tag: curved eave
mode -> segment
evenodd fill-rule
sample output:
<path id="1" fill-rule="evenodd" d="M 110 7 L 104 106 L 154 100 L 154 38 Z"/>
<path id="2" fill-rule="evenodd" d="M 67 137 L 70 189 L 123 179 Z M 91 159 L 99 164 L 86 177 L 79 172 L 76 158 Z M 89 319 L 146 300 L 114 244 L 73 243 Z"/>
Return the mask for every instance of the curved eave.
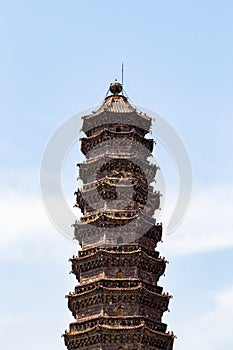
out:
<path id="1" fill-rule="evenodd" d="M 114 223 L 119 224 L 121 220 L 122 221 L 125 222 L 121 224 L 125 224 L 139 217 L 139 212 L 135 210 L 135 214 L 131 213 L 133 212 L 129 210 L 127 214 L 126 211 L 122 210 L 123 211 L 117 211 L 119 212 L 121 216 L 117 216 L 115 210 L 111 212 L 97 212 L 91 215 L 87 216 L 83 216 L 79 222 L 79 225 L 92 224 L 106 223 L 112 224 Z M 128 213 L 128 217 L 126 216 Z"/>
<path id="2" fill-rule="evenodd" d="M 74 226 L 81 225 L 79 226 L 90 224 L 90 225 L 107 224 L 114 224 L 118 225 L 120 224 L 124 225 L 131 221 L 136 220 L 143 220 L 145 224 L 150 225 L 156 224 L 155 223 L 155 219 L 150 217 L 148 217 L 139 211 L 137 210 L 107 210 L 109 211 L 101 212 L 97 211 L 87 216 L 88 215 L 82 216 L 80 220 L 75 223 Z"/>
<path id="3" fill-rule="evenodd" d="M 81 294 L 85 292 L 90 291 L 94 289 L 99 285 L 109 288 L 119 288 L 124 290 L 127 289 L 141 285 L 147 289 L 159 295 L 161 295 L 163 291 L 163 288 L 157 285 L 149 285 L 149 284 L 138 279 L 130 279 L 132 280 L 121 278 L 101 278 L 103 279 L 96 280 L 84 285 L 79 285 L 75 287 L 75 292 L 71 293 L 68 294 L 70 295 Z M 113 286 L 115 287 L 110 287 Z"/>
<path id="4" fill-rule="evenodd" d="M 127 288 L 119 287 L 111 287 L 113 288 L 102 286 L 104 285 L 97 285 L 93 289 L 84 291 L 80 293 L 75 294 L 70 294 L 66 296 L 72 303 L 73 300 L 77 301 L 90 298 L 91 297 L 101 293 L 102 294 L 110 296 L 111 295 L 134 295 L 147 296 L 151 298 L 152 299 L 156 300 L 162 305 L 164 302 L 167 306 L 171 297 L 171 296 L 167 294 L 159 294 L 146 288 L 146 287 L 139 284 L 138 286 L 134 287 Z"/>
<path id="5" fill-rule="evenodd" d="M 104 163 L 110 160 L 129 161 L 131 161 L 136 165 L 142 164 L 143 166 L 158 167 L 154 164 L 150 163 L 146 160 L 139 158 L 132 153 L 119 154 L 115 154 L 107 153 L 109 154 L 104 154 L 98 157 L 86 160 L 85 162 L 79 163 L 78 162 L 77 166 L 82 166 L 84 167 L 90 165 L 88 164 L 93 164 L 97 163 L 97 165 L 99 161 L 102 161 L 104 165 Z"/>
<path id="6" fill-rule="evenodd" d="M 89 329 L 98 324 L 103 325 L 103 324 L 107 325 L 111 325 L 113 328 L 117 327 L 118 329 L 119 325 L 121 325 L 125 326 L 126 325 L 132 327 L 135 325 L 147 325 L 150 329 L 155 330 L 162 333 L 166 333 L 167 327 L 168 326 L 164 323 L 159 323 L 152 319 L 148 319 L 144 316 L 124 316 L 123 318 L 118 316 L 110 316 L 112 317 L 99 315 L 98 316 L 94 315 L 77 321 L 70 324 L 70 333 L 75 332 L 81 330 Z"/>
<path id="7" fill-rule="evenodd" d="M 158 341 L 158 346 L 156 346 L 156 349 L 163 349 L 172 350 L 173 346 L 174 338 L 175 338 L 174 334 L 160 332 L 155 330 L 151 330 L 147 325 L 142 324 L 138 326 L 126 327 L 120 327 L 116 328 L 109 326 L 101 325 L 97 325 L 93 327 L 86 330 L 77 331 L 71 332 L 67 332 L 63 335 L 65 339 L 65 344 L 66 342 L 67 346 L 69 341 L 75 341 L 80 340 L 84 338 L 88 339 L 88 338 L 98 334 L 108 334 L 110 337 L 110 342 L 115 344 L 115 338 L 114 340 L 115 335 L 127 335 L 137 336 L 141 339 L 142 343 L 148 345 L 148 339 L 144 340 L 143 334 L 148 337 L 151 338 L 151 342 Z M 132 344 L 138 343 L 138 341 L 132 337 Z M 84 344 L 83 348 L 87 347 Z M 161 347 L 160 342 L 162 342 Z"/>
<path id="8" fill-rule="evenodd" d="M 86 132 L 96 127 L 97 126 L 109 124 L 112 122 L 117 123 L 134 125 L 147 131 L 147 133 L 150 129 L 152 119 L 148 116 L 139 111 L 129 103 L 126 97 L 122 95 L 111 95 L 106 98 L 100 108 L 96 111 L 91 114 L 82 117 L 83 121 L 83 125 L 82 130 Z"/>
<path id="9" fill-rule="evenodd" d="M 99 114 L 95 114 L 92 118 L 88 119 L 84 119 L 83 122 L 82 131 L 86 133 L 91 130 L 97 127 L 105 125 L 114 124 L 118 124 L 131 125 L 139 128 L 143 130 L 147 133 L 150 131 L 151 123 L 151 119 L 148 119 L 144 118 L 144 116 L 134 112 L 126 113 L 120 113 L 105 111 L 104 111 Z"/>
<path id="10" fill-rule="evenodd" d="M 153 186 L 143 183 L 140 178 L 132 177 L 125 178 L 116 177 L 106 176 L 102 178 L 85 184 L 83 184 L 83 188 L 80 190 L 83 192 L 87 192 L 97 188 L 102 185 L 106 185 L 104 184 L 115 186 L 126 186 L 128 187 L 130 185 L 138 187 L 142 187 L 145 191 L 148 191 L 153 192 Z"/>
<path id="11" fill-rule="evenodd" d="M 93 186 L 91 188 L 85 189 L 79 189 L 74 193 L 75 195 L 79 194 L 84 196 L 87 194 L 95 193 L 99 189 L 111 189 L 123 190 L 127 188 L 131 187 L 137 190 L 143 194 L 149 195 L 150 198 L 154 198 L 155 199 L 161 196 L 160 192 L 158 191 L 151 191 L 146 188 L 140 184 L 139 185 L 135 184 L 128 184 L 116 183 L 116 184 L 106 181 L 99 182 L 101 181 L 95 181 Z"/>
<path id="12" fill-rule="evenodd" d="M 88 248 L 84 250 L 80 250 L 78 253 L 78 256 L 72 256 L 74 257 L 69 260 L 73 262 L 73 259 L 77 259 L 89 256 L 91 256 L 97 253 L 97 252 L 101 255 L 104 250 L 104 252 L 113 253 L 128 253 L 132 254 L 132 252 L 141 252 L 141 251 L 148 255 L 153 257 L 157 259 L 159 256 L 159 252 L 154 250 L 150 250 L 144 247 L 143 247 L 137 243 L 130 243 L 130 244 L 118 246 L 106 246 L 102 247 L 96 246 L 97 247 Z M 158 224 L 157 227 L 159 226 Z"/>
<path id="13" fill-rule="evenodd" d="M 98 110 L 92 112 L 92 114 L 86 115 L 83 116 L 82 119 L 87 120 L 94 118 L 104 112 L 120 113 L 124 114 L 125 113 L 134 113 L 146 120 L 151 122 L 151 117 L 147 116 L 144 112 L 144 114 L 136 109 L 135 107 L 130 104 L 126 96 L 122 95 L 111 95 L 107 97 L 106 97 L 104 101 Z"/>
<path id="14" fill-rule="evenodd" d="M 93 252 L 88 255 L 77 257 L 71 258 L 70 261 L 78 263 L 82 263 L 82 261 L 101 259 L 106 256 L 106 257 L 110 257 L 114 256 L 119 257 L 125 257 L 134 255 L 138 257 L 142 257 L 147 259 L 152 262 L 158 263 L 162 263 L 165 265 L 167 261 L 164 259 L 151 256 L 151 254 L 147 254 L 144 250 L 141 250 L 141 247 L 136 250 L 130 251 L 114 251 L 108 250 L 103 248 L 99 250 Z"/>
<path id="15" fill-rule="evenodd" d="M 101 143 L 115 138 L 132 139 L 141 144 L 147 149 L 151 152 L 153 151 L 154 141 L 153 139 L 146 139 L 138 135 L 135 131 L 127 132 L 117 132 L 111 131 L 107 129 L 105 129 L 98 134 L 97 134 L 87 137 L 81 138 L 81 150 L 84 155 L 86 155 L 90 150 L 93 147 Z M 94 146 L 93 146 L 94 143 L 96 145 Z"/>

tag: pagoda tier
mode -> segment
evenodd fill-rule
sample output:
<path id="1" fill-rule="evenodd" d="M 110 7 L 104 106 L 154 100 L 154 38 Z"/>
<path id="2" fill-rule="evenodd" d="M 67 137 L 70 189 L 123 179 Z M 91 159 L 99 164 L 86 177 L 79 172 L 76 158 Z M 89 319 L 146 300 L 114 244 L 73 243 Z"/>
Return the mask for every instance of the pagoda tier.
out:
<path id="1" fill-rule="evenodd" d="M 116 316 L 110 317 L 108 317 L 100 315 L 99 317 L 89 317 L 84 321 L 80 323 L 79 322 L 75 322 L 70 324 L 70 332 L 78 332 L 90 329 L 98 325 L 103 326 L 101 325 L 110 326 L 114 326 L 115 328 L 127 326 L 128 327 L 139 326 L 143 324 L 144 324 L 150 329 L 158 332 L 165 333 L 167 329 L 167 325 L 163 323 L 148 319 L 147 317 L 139 316 L 125 316 L 124 318 Z"/>
<path id="2" fill-rule="evenodd" d="M 92 129 L 97 128 L 100 126 L 106 126 L 117 123 L 127 125 L 132 125 L 138 127 L 143 132 L 144 129 L 144 134 L 150 132 L 151 122 L 151 118 L 146 115 L 142 113 L 137 111 L 128 101 L 126 97 L 122 95 L 113 95 L 107 97 L 101 107 L 98 111 L 92 113 L 91 115 L 83 116 L 83 122 L 82 131 L 88 133 Z"/>
<path id="3" fill-rule="evenodd" d="M 154 219 L 149 216 L 145 215 L 145 213 L 140 213 L 139 210 L 132 210 L 134 209 L 125 210 L 117 209 L 117 210 L 113 208 L 108 210 L 104 209 L 103 211 L 97 210 L 93 213 L 87 214 L 80 218 L 80 220 L 76 222 L 80 225 L 84 225 L 88 224 L 97 227 L 110 227 L 115 227 L 122 226 L 128 224 L 133 220 L 141 219 L 147 222 L 151 225 L 153 225 L 155 221 Z"/>
<path id="4" fill-rule="evenodd" d="M 99 134 L 106 130 L 112 131 L 114 133 L 122 133 L 122 134 L 131 132 L 132 131 L 136 133 L 137 133 L 137 135 L 142 137 L 143 138 L 149 132 L 144 129 L 140 127 L 134 125 L 130 125 L 120 122 L 120 123 L 115 120 L 114 123 L 109 124 L 99 125 L 89 130 L 86 130 L 85 135 L 86 133 L 87 138 L 92 137 L 92 136 L 95 137 Z M 81 131 L 83 131 L 82 128 Z"/>
<path id="5" fill-rule="evenodd" d="M 142 246 L 153 251 L 156 247 L 158 242 L 161 241 L 162 233 L 162 226 L 149 223 L 142 217 L 141 217 L 136 220 L 134 220 L 127 225 L 127 231 L 124 225 L 112 226 L 110 231 L 106 230 L 103 230 L 101 226 L 99 227 L 93 225 L 85 224 L 81 224 L 77 221 L 73 226 L 75 227 L 74 236 L 79 242 L 83 249 L 88 249 L 94 246 L 97 247 L 101 246 L 106 247 L 110 245 L 120 245 L 119 249 L 127 249 L 127 246 L 122 246 L 119 244 L 136 242 L 134 243 L 140 242 L 141 246 Z"/>
<path id="6" fill-rule="evenodd" d="M 155 320 L 157 323 L 161 322 L 161 317 L 166 310 L 167 312 L 170 296 L 166 294 L 162 295 L 155 293 L 141 285 L 141 282 L 137 287 L 125 288 L 121 288 L 115 283 L 111 288 L 105 287 L 107 286 L 98 285 L 92 290 L 87 290 L 86 292 L 75 294 L 71 294 L 67 296 L 68 300 L 68 306 L 74 318 L 85 317 L 88 307 L 88 313 L 89 317 L 96 316 L 96 314 L 101 314 L 110 316 L 119 316 L 119 308 L 121 311 L 121 316 L 129 316 L 140 315 L 146 317 L 150 316 L 150 318 Z"/>
<path id="7" fill-rule="evenodd" d="M 165 333 L 152 329 L 142 321 L 139 325 L 133 323 L 132 325 L 128 326 L 123 322 L 114 326 L 113 325 L 102 325 L 98 324 L 85 330 L 79 331 L 75 331 L 74 328 L 65 334 L 64 333 L 65 344 L 69 350 L 83 349 L 90 350 L 125 350 L 123 349 L 132 350 L 172 350 L 173 348 L 174 337 L 173 333 Z"/>
<path id="8" fill-rule="evenodd" d="M 89 283 L 79 285 L 75 287 L 75 292 L 70 292 L 68 297 L 71 295 L 76 295 L 84 293 L 88 291 L 90 291 L 95 290 L 98 286 L 109 288 L 119 288 L 123 290 L 126 289 L 136 288 L 140 286 L 144 287 L 145 289 L 150 290 L 155 293 L 161 295 L 163 291 L 163 288 L 157 285 L 152 285 L 149 283 L 147 283 L 138 279 L 125 279 L 115 278 L 109 279 L 105 278 L 103 279 L 99 279 Z M 123 277 L 123 273 L 121 272 L 119 277 Z"/>
<path id="9" fill-rule="evenodd" d="M 90 137 L 81 139 L 82 143 L 81 150 L 86 155 L 87 159 L 94 157 L 99 156 L 100 150 L 105 153 L 109 153 L 120 154 L 123 152 L 131 152 L 142 157 L 146 159 L 150 155 L 153 150 L 154 141 L 151 139 L 146 139 L 138 135 L 134 130 L 130 132 L 114 132 L 104 129 L 98 135 L 94 135 Z"/>
<path id="10" fill-rule="evenodd" d="M 132 130 L 128 131 L 122 131 L 122 124 L 121 127 L 119 125 L 117 128 L 118 131 L 113 131 L 105 128 L 98 133 L 93 135 L 86 138 L 81 138 L 82 146 L 81 145 L 81 150 L 84 155 L 87 155 L 94 147 L 110 140 L 114 139 L 114 142 L 119 139 L 120 140 L 125 140 L 125 139 L 134 141 L 134 144 L 137 143 L 141 144 L 144 148 L 149 150 L 151 152 L 153 151 L 154 141 L 153 139 L 146 139 L 138 134 L 134 128 Z"/>
<path id="11" fill-rule="evenodd" d="M 115 184 L 103 182 L 105 183 L 97 184 L 96 188 L 92 187 L 88 190 L 82 190 L 78 189 L 75 193 L 76 197 L 76 204 L 81 210 L 83 214 L 87 215 L 92 213 L 98 210 L 102 212 L 109 209 L 113 209 L 116 211 L 120 209 L 125 210 L 141 210 L 146 206 L 147 210 L 146 211 L 147 215 L 153 216 L 155 210 L 160 208 L 160 192 L 147 191 L 145 187 L 138 184 L 134 185 L 119 184 Z M 109 208 L 107 207 L 109 202 Z"/>
<path id="12" fill-rule="evenodd" d="M 94 248 L 90 250 L 86 250 L 86 254 L 71 259 L 72 265 L 72 272 L 80 283 L 88 282 L 101 278 L 117 278 L 120 271 L 120 276 L 126 278 L 140 279 L 143 275 L 143 281 L 151 284 L 156 285 L 161 275 L 163 275 L 165 271 L 167 261 L 163 258 L 159 256 L 159 253 L 155 251 L 152 252 L 138 244 L 134 245 L 129 245 L 130 249 L 120 249 L 125 246 L 118 246 L 115 250 L 103 248 L 98 249 Z"/>
<path id="13" fill-rule="evenodd" d="M 79 167 L 79 176 L 83 181 L 84 183 L 93 182 L 101 178 L 106 177 L 123 177 L 129 174 L 129 177 L 132 177 L 132 173 L 136 175 L 144 172 L 144 175 L 148 183 L 150 183 L 154 180 L 157 170 L 159 167 L 154 164 L 150 164 L 149 162 L 130 153 L 120 155 L 121 156 L 113 154 L 105 154 L 96 158 L 91 159 L 83 163 L 77 164 Z"/>
<path id="14" fill-rule="evenodd" d="M 87 160 L 79 165 L 79 177 L 83 183 L 82 189 L 76 190 L 76 206 L 80 208 L 83 215 L 74 224 L 74 237 L 82 247 L 77 256 L 71 258 L 72 272 L 80 284 L 67 296 L 68 306 L 75 320 L 64 334 L 65 344 L 69 350 L 173 350 L 174 334 L 167 332 L 167 325 L 162 322 L 163 313 L 168 310 L 168 306 L 171 296 L 158 285 L 158 281 L 165 272 L 167 261 L 155 250 L 162 237 L 162 225 L 157 223 L 153 216 L 160 206 L 160 193 L 151 186 L 158 168 L 148 160 L 152 157 L 154 141 L 144 137 L 150 130 L 151 118 L 140 112 L 130 104 L 125 96 L 119 94 L 122 89 L 121 83 L 115 82 L 109 87 L 113 95 L 107 97 L 101 107 L 91 114 L 83 117 L 83 130 L 87 137 L 81 138 L 81 149 Z"/>

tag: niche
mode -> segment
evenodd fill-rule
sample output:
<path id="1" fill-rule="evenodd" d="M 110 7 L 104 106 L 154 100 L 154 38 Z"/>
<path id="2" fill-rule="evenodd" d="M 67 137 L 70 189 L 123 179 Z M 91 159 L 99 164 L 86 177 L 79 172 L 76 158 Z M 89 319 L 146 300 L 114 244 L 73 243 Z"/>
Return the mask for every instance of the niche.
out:
<path id="1" fill-rule="evenodd" d="M 123 274 L 121 270 L 119 270 L 117 274 L 117 276 L 120 280 L 121 279 L 123 278 Z"/>
<path id="2" fill-rule="evenodd" d="M 123 239 L 120 235 L 117 240 L 117 244 L 123 244 Z"/>
<path id="3" fill-rule="evenodd" d="M 117 309 L 117 315 L 119 316 L 123 316 L 123 309 L 121 307 Z"/>

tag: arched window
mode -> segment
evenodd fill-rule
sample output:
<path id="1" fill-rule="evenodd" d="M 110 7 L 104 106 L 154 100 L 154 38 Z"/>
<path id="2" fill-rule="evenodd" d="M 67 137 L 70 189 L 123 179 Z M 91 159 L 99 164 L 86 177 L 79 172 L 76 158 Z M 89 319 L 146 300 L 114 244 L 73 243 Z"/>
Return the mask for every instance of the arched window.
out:
<path id="1" fill-rule="evenodd" d="M 121 270 L 119 270 L 117 274 L 118 278 L 121 279 L 123 278 L 123 274 Z"/>
<path id="2" fill-rule="evenodd" d="M 123 316 L 123 312 L 122 308 L 118 308 L 117 311 L 117 315 L 119 316 Z"/>

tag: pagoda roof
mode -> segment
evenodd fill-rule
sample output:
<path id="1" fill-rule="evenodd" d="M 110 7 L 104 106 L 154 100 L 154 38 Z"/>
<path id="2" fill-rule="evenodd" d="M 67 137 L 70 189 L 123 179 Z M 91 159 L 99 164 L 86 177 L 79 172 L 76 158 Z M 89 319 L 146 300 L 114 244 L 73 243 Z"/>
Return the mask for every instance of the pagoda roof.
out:
<path id="1" fill-rule="evenodd" d="M 96 225 L 109 222 L 110 224 L 113 223 L 117 224 L 121 223 L 123 225 L 130 221 L 138 218 L 142 219 L 145 223 L 152 225 L 155 223 L 155 219 L 148 216 L 144 214 L 138 210 L 123 210 L 110 209 L 102 211 L 97 210 L 94 212 L 88 215 L 82 216 L 78 222 L 77 220 L 77 224 L 82 225 L 90 224 L 92 225 Z"/>
<path id="2" fill-rule="evenodd" d="M 122 295 L 132 295 L 132 294 L 141 296 L 140 297 L 141 302 L 143 296 L 150 298 L 156 302 L 162 304 L 158 306 L 161 306 L 165 312 L 168 302 L 171 297 L 167 292 L 162 294 L 157 292 L 157 290 L 152 290 L 152 288 L 147 288 L 147 285 L 139 282 L 136 286 L 130 286 L 130 289 L 127 285 L 126 287 L 122 286 L 117 286 L 117 282 L 115 285 L 109 286 L 97 283 L 91 288 L 87 288 L 83 290 L 78 290 L 78 293 L 71 293 L 65 297 L 71 300 L 75 300 L 79 302 L 84 299 L 90 298 L 92 296 L 103 294 L 107 296 L 119 294 Z M 115 282 L 119 281 L 123 281 L 115 279 Z"/>
<path id="3" fill-rule="evenodd" d="M 105 127 L 102 131 L 96 134 L 81 138 L 82 143 L 81 148 L 82 153 L 85 155 L 88 153 L 89 149 L 88 148 L 90 144 L 95 142 L 97 144 L 104 141 L 108 140 L 112 138 L 134 139 L 138 142 L 142 144 L 151 152 L 153 151 L 153 146 L 155 142 L 153 139 L 146 139 L 140 136 L 135 130 L 118 132 L 116 131 L 109 130 Z"/>
<path id="4" fill-rule="evenodd" d="M 135 162 L 137 166 L 136 160 L 141 166 L 141 164 L 145 165 L 158 168 L 159 167 L 154 164 L 150 164 L 148 161 L 141 158 L 139 158 L 131 152 L 128 152 L 120 154 L 110 153 L 105 153 L 97 157 L 90 159 L 88 159 L 84 162 L 76 164 L 79 166 L 84 166 L 92 163 L 96 163 L 100 161 L 100 160 L 107 161 L 113 159 L 120 160 L 135 161 Z"/>
<path id="5" fill-rule="evenodd" d="M 95 192 L 98 188 L 105 188 L 105 185 L 107 189 L 113 188 L 119 190 L 121 189 L 124 190 L 124 188 L 131 188 L 129 187 L 135 188 L 143 193 L 148 194 L 154 199 L 158 197 L 161 197 L 160 191 L 149 190 L 144 187 L 142 183 L 130 184 L 130 185 L 125 182 L 126 184 L 122 183 L 124 182 L 122 181 L 118 183 L 117 184 L 113 182 L 114 180 L 118 180 L 115 178 L 110 179 L 106 177 L 107 178 L 104 178 L 105 181 L 100 181 L 101 179 L 94 182 L 91 184 L 95 184 L 91 187 L 86 189 L 79 189 L 73 194 L 77 195 L 81 195 L 83 194 Z M 111 182 L 112 179 L 113 179 L 113 181 Z"/>
<path id="6" fill-rule="evenodd" d="M 106 127 L 104 127 L 101 131 L 95 134 L 85 137 L 80 138 L 80 140 L 85 142 L 86 141 L 99 139 L 97 138 L 107 136 L 112 136 L 116 137 L 117 136 L 121 137 L 130 136 L 128 137 L 134 136 L 138 138 L 138 140 L 145 140 L 150 143 L 153 144 L 155 143 L 154 139 L 146 139 L 141 136 L 137 133 L 135 129 L 128 131 L 121 131 L 120 133 L 116 131 L 112 130 L 110 130 Z"/>
<path id="7" fill-rule="evenodd" d="M 167 262 L 164 258 L 160 257 L 157 252 L 153 252 L 155 256 L 148 251 L 145 251 L 141 246 L 135 245 L 136 250 L 123 250 L 125 249 L 115 251 L 110 249 L 105 248 L 97 249 L 90 249 L 90 252 L 87 251 L 88 254 L 83 255 L 79 255 L 79 257 L 74 257 L 69 260 L 73 263 L 77 263 L 80 265 L 84 260 L 84 262 L 88 260 L 94 260 L 98 258 L 102 258 L 105 256 L 113 258 L 114 256 L 121 257 L 134 255 L 140 258 L 142 257 L 146 259 L 152 263 L 156 262 L 164 264 L 168 263 Z"/>
<path id="8" fill-rule="evenodd" d="M 124 316 L 123 318 L 118 316 L 110 316 L 112 317 L 107 316 L 107 317 L 102 315 L 97 317 L 94 315 L 81 320 L 76 320 L 76 322 L 71 323 L 70 326 L 70 333 L 76 332 L 80 330 L 90 329 L 94 326 L 98 324 L 103 325 L 110 325 L 115 328 L 119 328 L 119 326 L 130 327 L 143 324 L 147 325 L 150 329 L 155 330 L 159 332 L 165 333 L 168 326 L 164 323 L 159 323 L 151 319 L 149 321 L 146 317 L 142 316 Z"/>
<path id="9" fill-rule="evenodd" d="M 113 253 L 117 252 L 122 253 L 122 252 L 127 253 L 138 252 L 143 251 L 148 255 L 158 259 L 159 255 L 159 252 L 154 250 L 150 250 L 143 247 L 137 243 L 129 243 L 131 244 L 116 246 L 109 246 L 109 245 L 98 247 L 100 246 L 88 248 L 84 250 L 80 250 L 78 253 L 78 256 L 73 256 L 73 258 L 69 260 L 72 261 L 75 259 L 95 254 L 97 252 L 102 252 L 103 250 L 107 252 Z M 158 225 L 157 225 L 157 227 L 162 227 Z"/>
<path id="10" fill-rule="evenodd" d="M 141 324 L 133 326 L 123 326 L 114 327 L 106 325 L 102 325 L 98 324 L 94 325 L 90 328 L 78 331 L 73 330 L 64 334 L 65 342 L 70 350 L 73 345 L 80 348 L 85 348 L 91 344 L 92 345 L 98 343 L 105 343 L 105 336 L 108 335 L 107 343 L 108 345 L 116 343 L 116 336 L 120 335 L 123 342 L 130 342 L 130 344 L 142 344 L 147 346 L 149 345 L 154 346 L 158 349 L 165 349 L 172 350 L 173 346 L 173 342 L 175 337 L 173 333 L 168 332 L 166 333 L 155 330 L 153 330 L 143 322 Z M 119 346 L 122 343 L 118 343 Z"/>
<path id="11" fill-rule="evenodd" d="M 143 129 L 149 131 L 151 124 L 152 118 L 143 113 L 139 111 L 133 106 L 129 102 L 127 98 L 123 95 L 111 95 L 106 97 L 103 103 L 97 111 L 93 111 L 92 114 L 86 115 L 82 117 L 83 121 L 83 125 L 82 130 L 85 132 L 90 130 L 101 125 L 116 123 L 131 124 Z"/>
<path id="12" fill-rule="evenodd" d="M 127 279 L 119 278 L 100 278 L 102 279 L 95 280 L 87 284 L 79 285 L 78 284 L 75 288 L 75 292 L 70 292 L 69 295 L 81 294 L 87 291 L 95 290 L 97 286 L 101 286 L 111 288 L 123 290 L 137 287 L 140 285 L 144 286 L 147 290 L 151 290 L 152 291 L 158 295 L 159 294 L 161 295 L 163 291 L 163 288 L 157 285 L 151 285 L 148 283 L 143 281 L 143 283 L 140 279 L 136 278 Z"/>
<path id="13" fill-rule="evenodd" d="M 97 331 L 103 330 L 105 329 L 111 331 L 112 334 L 112 332 L 116 332 L 118 333 L 119 331 L 130 332 L 133 330 L 140 329 L 142 329 L 146 331 L 151 335 L 157 335 L 157 338 L 159 334 L 161 337 L 165 337 L 165 336 L 170 338 L 171 336 L 171 334 L 169 333 L 165 333 L 165 334 L 161 332 L 151 330 L 150 328 L 144 325 L 144 323 L 141 324 L 136 326 L 130 327 L 124 326 L 120 326 L 116 328 L 111 327 L 113 326 L 101 325 L 97 325 L 87 330 L 78 331 L 70 333 L 71 334 L 67 333 L 63 336 L 75 337 L 78 335 L 82 335 L 89 333 L 94 333 Z"/>

